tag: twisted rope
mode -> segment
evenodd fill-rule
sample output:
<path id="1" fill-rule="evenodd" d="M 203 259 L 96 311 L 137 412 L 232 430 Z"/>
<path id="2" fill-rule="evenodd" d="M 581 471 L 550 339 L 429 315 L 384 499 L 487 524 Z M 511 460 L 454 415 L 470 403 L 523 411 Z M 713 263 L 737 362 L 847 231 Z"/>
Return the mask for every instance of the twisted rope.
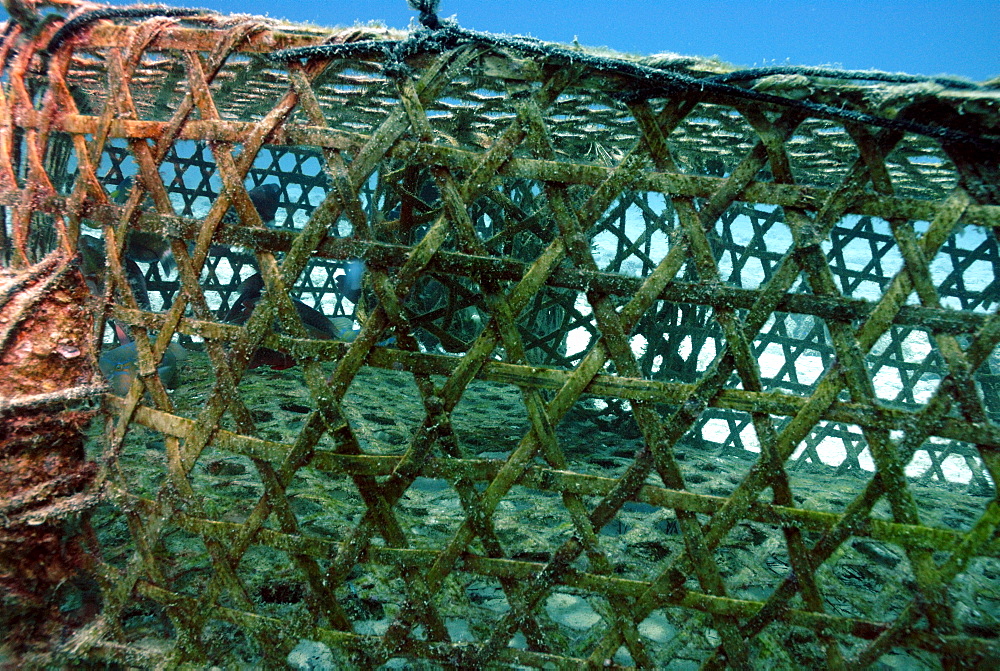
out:
<path id="1" fill-rule="evenodd" d="M 335 58 L 381 55 L 392 72 L 400 71 L 403 60 L 423 53 L 436 53 L 471 44 L 517 51 L 523 54 L 560 61 L 570 65 L 582 64 L 604 73 L 610 73 L 635 79 L 637 91 L 629 97 L 641 100 L 682 91 L 709 92 L 799 110 L 811 116 L 863 124 L 931 137 L 946 143 L 968 145 L 991 151 L 1000 150 L 1000 137 L 973 134 L 960 130 L 903 119 L 891 119 L 867 113 L 804 100 L 796 100 L 732 85 L 730 81 L 750 80 L 776 74 L 792 74 L 892 82 L 925 82 L 952 88 L 979 89 L 980 85 L 951 78 L 932 78 L 886 73 L 787 66 L 747 70 L 704 78 L 634 62 L 572 50 L 528 37 L 500 35 L 465 29 L 450 20 L 441 21 L 434 12 L 438 2 L 407 0 L 419 11 L 422 28 L 403 40 L 366 41 L 349 44 L 329 44 L 279 50 L 267 56 L 275 64 L 318 57 Z"/>
<path id="2" fill-rule="evenodd" d="M 106 8 L 87 12 L 66 22 L 53 36 L 42 52 L 51 54 L 76 33 L 93 23 L 105 19 L 128 19 L 162 17 L 193 17 L 207 15 L 219 15 L 212 10 L 200 8 L 180 8 L 164 6 L 150 6 L 144 7 Z"/>

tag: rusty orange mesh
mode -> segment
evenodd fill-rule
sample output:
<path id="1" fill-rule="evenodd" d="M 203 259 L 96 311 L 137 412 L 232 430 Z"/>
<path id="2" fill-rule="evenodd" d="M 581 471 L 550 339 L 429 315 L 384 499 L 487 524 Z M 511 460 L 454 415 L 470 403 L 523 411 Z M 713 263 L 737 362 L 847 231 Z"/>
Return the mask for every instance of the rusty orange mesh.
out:
<path id="1" fill-rule="evenodd" d="M 101 615 L 47 651 L 46 661 L 102 659 L 128 664 L 281 664 L 304 640 L 325 645 L 338 663 L 371 666 L 405 658 L 454 667 L 702 664 L 705 668 L 774 664 L 863 668 L 888 654 L 918 665 L 986 664 L 997 658 L 998 458 L 998 152 L 1000 94 L 994 87 L 959 80 L 798 68 L 742 70 L 715 60 L 664 54 L 644 58 L 467 31 L 447 22 L 404 32 L 373 26 L 323 30 L 254 17 L 149 7 L 124 10 L 61 1 L 46 17 L 30 13 L 3 28 L 0 112 L 1 255 L 14 268 L 101 239 L 106 256 L 94 342 L 102 342 L 109 317 L 129 327 L 140 371 L 127 396 L 104 395 L 106 427 L 90 444 L 101 501 L 83 520 L 93 530 Z M 139 263 L 147 299 L 128 277 L 128 237 L 139 230 L 167 241 L 176 269 L 156 261 Z M 291 297 L 355 325 L 340 341 L 311 339 Z M 267 291 L 244 324 L 224 322 L 240 283 L 259 270 Z M 192 349 L 178 390 L 169 394 L 157 369 L 173 340 Z M 262 345 L 297 364 L 280 373 L 248 367 Z M 279 186 L 274 219 L 264 222 L 251 192 L 266 183 Z M 344 277 L 355 258 L 367 269 L 359 291 L 346 290 Z"/>

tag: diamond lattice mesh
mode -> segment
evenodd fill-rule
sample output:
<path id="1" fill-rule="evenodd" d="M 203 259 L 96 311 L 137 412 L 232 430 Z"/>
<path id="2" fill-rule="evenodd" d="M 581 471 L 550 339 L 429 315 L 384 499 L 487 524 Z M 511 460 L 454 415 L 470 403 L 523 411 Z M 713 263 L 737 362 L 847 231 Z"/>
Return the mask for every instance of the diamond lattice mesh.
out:
<path id="1" fill-rule="evenodd" d="M 443 666 L 724 665 L 864 666 L 879 660 L 913 667 L 987 663 L 998 656 L 997 523 L 998 304 L 997 91 L 967 83 L 788 72 L 743 73 L 713 60 L 663 56 L 641 59 L 441 28 L 407 33 L 377 28 L 318 30 L 247 17 L 93 14 L 65 5 L 83 18 L 51 20 L 32 34 L 11 23 L 4 37 L 0 186 L 6 263 L 28 265 L 59 245 L 76 251 L 80 233 L 105 241 L 108 275 L 94 337 L 109 343 L 111 318 L 134 336 L 140 374 L 125 396 L 103 395 L 106 424 L 93 427 L 88 454 L 102 469 L 94 486 L 104 497 L 85 517 L 101 600 L 100 615 L 54 651 L 58 659 L 112 659 L 125 664 L 283 664 L 302 640 L 327 644 L 338 664 L 374 665 L 421 659 Z M 127 279 L 127 230 L 153 232 L 169 242 L 175 264 L 139 261 L 149 304 Z M 312 339 L 291 297 L 360 329 L 351 342 Z M 226 322 L 242 282 L 259 271 L 267 290 L 244 324 Z M 156 370 L 172 340 L 189 348 L 173 393 Z M 264 221 L 250 190 L 278 186 L 274 220 Z M 291 357 L 290 368 L 249 367 L 262 346 Z M 344 290 L 355 258 L 365 263 L 361 292 Z"/>

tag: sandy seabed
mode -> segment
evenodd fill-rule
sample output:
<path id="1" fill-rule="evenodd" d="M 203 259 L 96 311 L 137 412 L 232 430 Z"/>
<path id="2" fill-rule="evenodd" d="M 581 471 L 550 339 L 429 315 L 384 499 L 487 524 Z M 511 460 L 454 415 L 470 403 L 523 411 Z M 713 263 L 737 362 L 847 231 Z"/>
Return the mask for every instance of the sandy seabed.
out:
<path id="1" fill-rule="evenodd" d="M 890 622 L 912 598 L 914 578 L 904 547 L 855 536 L 840 546 L 816 574 L 827 614 Z M 363 452 L 375 455 L 401 455 L 425 413 L 411 373 L 365 367 L 360 370 L 342 404 Z M 649 581 L 685 551 L 674 511 L 632 501 L 598 535 L 616 577 Z M 465 458 L 503 461 L 529 428 L 520 390 L 513 386 L 474 381 L 453 413 L 453 429 Z M 515 485 L 497 507 L 491 522 L 507 557 L 542 564 L 576 531 L 559 494 Z M 764 601 L 790 572 L 784 536 L 779 528 L 746 520 L 737 524 L 714 552 L 729 597 Z M 301 534 L 337 543 L 353 530 L 366 509 L 350 477 L 303 467 L 286 490 Z M 643 442 L 630 422 L 596 424 L 582 401 L 555 429 L 569 472 L 615 478 L 625 471 Z M 241 524 L 264 493 L 261 479 L 250 458 L 209 447 L 200 457 L 189 477 L 206 517 Z M 238 390 L 252 412 L 259 438 L 291 444 L 314 406 L 298 368 L 282 371 L 248 370 Z M 308 581 L 285 552 L 255 544 L 235 568 L 258 613 L 286 620 L 308 617 Z M 457 570 L 446 579 L 435 603 L 453 641 L 485 641 L 510 607 L 499 580 Z M 447 480 L 418 477 L 392 510 L 413 550 L 441 550 L 466 517 L 456 488 Z M 662 668 L 693 669 L 720 643 L 709 615 L 679 608 L 660 608 L 637 626 L 649 656 Z M 554 590 L 537 608 L 534 616 L 561 654 L 586 657 L 606 630 L 607 599 L 565 586 Z M 397 567 L 365 562 L 357 566 L 335 593 L 359 634 L 381 635 L 395 616 L 407 587 Z M 1000 631 L 1000 558 L 976 558 L 949 588 L 960 634 L 994 638 Z M 704 441 L 680 443 L 674 450 L 689 491 L 725 497 L 741 482 L 757 454 L 725 455 Z M 840 473 L 831 467 L 805 464 L 788 472 L 797 507 L 839 513 L 863 490 L 871 474 Z M 991 499 L 955 483 L 915 483 L 912 490 L 924 525 L 965 531 L 980 517 Z M 202 594 L 214 570 L 201 538 L 174 527 L 155 551 L 174 590 L 197 598 Z M 138 426 L 131 430 L 120 461 L 125 487 L 133 494 L 154 499 L 167 473 L 162 435 Z M 755 664 L 785 668 L 825 666 L 823 647 L 812 630 L 772 626 L 756 638 Z M 214 663 L 266 667 L 254 639 L 229 623 L 210 620 L 202 635 Z M 139 598 L 122 615 L 126 633 L 133 641 L 150 645 L 172 639 L 173 629 L 159 604 Z M 172 394 L 178 415 L 196 418 L 214 379 L 206 355 L 195 354 L 186 362 L 181 386 Z M 93 517 L 107 562 L 122 568 L 135 549 L 123 513 L 106 504 Z M 939 668 L 937 657 L 926 652 L 897 650 L 880 660 L 881 668 Z M 95 424 L 91 458 L 100 459 L 100 427 Z M 891 521 L 888 504 L 882 499 L 872 515 Z M 841 637 L 846 654 L 859 649 L 859 639 Z M 387 667 L 436 668 L 395 659 Z M 625 666 L 634 663 L 623 647 L 614 659 Z M 587 571 L 590 565 L 583 556 L 572 567 Z M 510 645 L 527 646 L 520 631 Z M 324 437 L 319 448 L 334 449 L 330 437 Z M 335 666 L 348 661 L 334 651 Z M 279 529 L 273 514 L 265 527 Z M 598 499 L 584 496 L 589 511 Z M 227 414 L 222 428 L 235 429 Z M 819 536 L 804 532 L 809 545 Z M 939 564 L 949 553 L 935 552 Z M 686 586 L 699 590 L 694 576 Z M 803 608 L 800 596 L 790 605 Z M 661 485 L 655 474 L 647 482 Z M 372 545 L 385 545 L 377 535 Z M 477 540 L 471 549 L 483 552 Z"/>

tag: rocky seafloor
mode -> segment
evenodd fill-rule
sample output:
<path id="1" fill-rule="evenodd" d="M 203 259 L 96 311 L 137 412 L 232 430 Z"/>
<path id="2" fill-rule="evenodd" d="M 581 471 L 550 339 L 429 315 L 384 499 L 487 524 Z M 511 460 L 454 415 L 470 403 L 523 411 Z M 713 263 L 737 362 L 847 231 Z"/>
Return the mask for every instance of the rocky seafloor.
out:
<path id="1" fill-rule="evenodd" d="M 913 596 L 913 575 L 904 548 L 857 536 L 842 544 L 815 574 L 828 613 L 880 622 L 893 620 Z M 424 420 L 424 408 L 411 373 L 364 367 L 353 382 L 342 406 L 364 453 L 375 455 L 402 455 L 413 429 Z M 685 550 L 673 510 L 632 501 L 598 535 L 616 577 L 649 581 Z M 525 433 L 529 422 L 517 387 L 474 381 L 453 413 L 453 429 L 465 458 L 503 461 Z M 495 510 L 492 521 L 506 557 L 543 564 L 575 531 L 559 493 L 515 485 Z M 779 527 L 744 520 L 736 525 L 714 553 L 729 597 L 764 601 L 790 570 L 784 537 Z M 305 467 L 297 472 L 286 491 L 301 534 L 336 542 L 350 533 L 366 509 L 350 477 Z M 597 422 L 584 400 L 555 429 L 570 472 L 612 478 L 624 473 L 643 441 L 631 423 Z M 242 524 L 265 492 L 250 458 L 210 447 L 200 456 L 189 478 L 205 516 L 215 520 Z M 234 569 L 259 614 L 291 621 L 307 619 L 312 602 L 307 581 L 288 553 L 254 544 Z M 299 369 L 248 371 L 239 389 L 263 439 L 291 444 L 313 406 Z M 695 669 L 720 643 L 709 614 L 681 608 L 660 608 L 637 626 L 648 656 L 658 668 Z M 453 641 L 484 641 L 510 607 L 498 579 L 456 570 L 447 578 L 435 603 Z M 440 550 L 466 517 L 453 482 L 420 476 L 393 509 L 411 549 Z M 607 600 L 574 588 L 558 587 L 541 603 L 534 616 L 557 654 L 585 658 L 606 630 Z M 367 562 L 357 565 L 336 594 L 359 634 L 382 635 L 396 614 L 407 587 L 398 567 Z M 1000 558 L 976 558 L 950 586 L 959 633 L 986 639 L 1000 637 Z M 725 497 L 741 482 L 756 454 L 724 454 L 705 443 L 681 443 L 675 451 L 689 491 Z M 869 474 L 808 465 L 789 471 L 795 503 L 799 508 L 838 513 L 865 488 Z M 182 594 L 199 597 L 214 571 L 202 538 L 172 526 L 155 552 L 170 588 Z M 950 482 L 912 485 L 923 525 L 967 531 L 992 499 Z M 163 435 L 138 425 L 131 430 L 119 460 L 127 491 L 155 499 L 167 469 Z M 815 633 L 807 629 L 772 625 L 756 638 L 753 664 L 785 668 L 826 666 L 825 653 Z M 231 624 L 211 619 L 202 634 L 212 664 L 269 669 L 254 639 Z M 173 638 L 174 632 L 160 604 L 138 597 L 123 613 L 124 634 L 138 646 L 155 647 Z M 105 562 L 122 568 L 135 549 L 123 513 L 106 503 L 92 515 Z M 206 356 L 195 353 L 185 364 L 182 385 L 171 394 L 178 414 L 195 419 L 213 383 Z M 303 642 L 287 660 L 295 668 L 340 668 L 347 660 L 341 653 Z M 896 650 L 879 660 L 878 668 L 939 668 L 938 656 L 919 650 Z M 435 664 L 395 658 L 385 666 L 393 668 L 438 668 Z M 95 421 L 90 458 L 101 459 L 100 428 Z M 884 499 L 875 507 L 874 517 L 893 519 Z M 623 646 L 613 660 L 626 667 L 634 663 Z M 841 636 L 847 654 L 865 642 Z M 527 640 L 519 631 L 509 645 L 524 648 Z M 584 556 L 572 565 L 585 571 L 590 566 Z M 589 510 L 598 498 L 582 496 Z M 949 553 L 936 551 L 934 558 L 941 563 Z M 280 528 L 273 514 L 265 527 Z M 227 414 L 223 428 L 235 426 Z M 819 535 L 806 531 L 807 543 Z M 693 576 L 687 586 L 699 588 Z"/>

